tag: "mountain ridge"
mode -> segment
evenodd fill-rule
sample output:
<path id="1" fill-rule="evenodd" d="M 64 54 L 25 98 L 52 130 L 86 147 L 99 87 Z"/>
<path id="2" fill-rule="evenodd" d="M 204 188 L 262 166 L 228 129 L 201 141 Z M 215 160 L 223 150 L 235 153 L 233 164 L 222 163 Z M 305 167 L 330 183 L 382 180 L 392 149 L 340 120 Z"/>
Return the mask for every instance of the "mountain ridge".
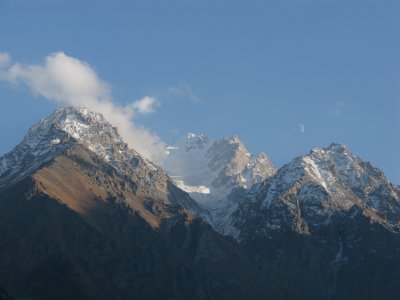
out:
<path id="1" fill-rule="evenodd" d="M 0 159 L 0 285 L 13 295 L 35 299 L 130 299 L 134 297 L 141 299 L 260 299 L 267 295 L 272 299 L 396 299 L 400 294 L 395 288 L 400 282 L 400 187 L 389 181 L 382 171 L 354 155 L 343 144 L 333 143 L 325 148 L 314 148 L 307 154 L 299 156 L 277 170 L 266 154 L 252 155 L 237 136 L 213 141 L 204 135 L 189 134 L 178 143 L 167 147 L 171 160 L 166 171 L 143 157 L 124 143 L 117 130 L 100 115 L 83 108 L 66 107 L 60 109 L 31 128 L 20 144 Z M 199 190 L 184 190 L 191 187 L 203 188 Z"/>

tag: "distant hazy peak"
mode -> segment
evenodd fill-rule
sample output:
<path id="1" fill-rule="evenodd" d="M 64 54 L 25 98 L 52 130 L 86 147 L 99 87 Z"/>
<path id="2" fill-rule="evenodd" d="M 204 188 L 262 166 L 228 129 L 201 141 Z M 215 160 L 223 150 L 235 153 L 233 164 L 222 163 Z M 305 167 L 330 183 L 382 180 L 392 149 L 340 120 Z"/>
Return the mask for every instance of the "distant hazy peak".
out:
<path id="1" fill-rule="evenodd" d="M 237 135 L 230 137 L 224 137 L 214 141 L 209 139 L 206 135 L 202 134 L 189 133 L 170 146 L 166 149 L 168 156 L 165 162 L 164 167 L 172 176 L 179 187 L 187 192 L 201 205 L 208 209 L 210 213 L 206 218 L 214 228 L 221 232 L 227 232 L 227 228 L 228 224 L 224 223 L 237 205 L 234 201 L 228 199 L 230 194 L 236 189 L 243 190 L 249 188 L 255 183 L 259 183 L 275 173 L 276 169 L 271 162 L 265 153 L 261 153 L 254 157 L 246 148 Z"/>
<path id="2" fill-rule="evenodd" d="M 188 133 L 184 139 L 179 141 L 178 140 L 178 145 L 185 148 L 185 151 L 189 151 L 197 149 L 203 149 L 206 147 L 209 142 L 209 138 L 205 135 L 202 134 Z"/>

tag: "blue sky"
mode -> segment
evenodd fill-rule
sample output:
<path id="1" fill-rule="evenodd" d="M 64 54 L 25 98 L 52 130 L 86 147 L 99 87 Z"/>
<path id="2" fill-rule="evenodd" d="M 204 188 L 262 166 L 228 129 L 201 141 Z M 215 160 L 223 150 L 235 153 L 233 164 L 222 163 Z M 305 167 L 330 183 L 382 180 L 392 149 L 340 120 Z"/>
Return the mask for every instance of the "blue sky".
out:
<path id="1" fill-rule="evenodd" d="M 88 64 L 111 89 L 113 101 L 122 106 L 147 96 L 156 99 L 158 104 L 151 114 L 134 114 L 136 127 L 145 126 L 167 143 L 190 131 L 206 134 L 213 138 L 237 134 L 252 152 L 266 151 L 276 165 L 280 166 L 298 155 L 306 153 L 313 147 L 323 147 L 334 141 L 346 144 L 353 153 L 381 168 L 392 181 L 400 184 L 400 4 L 396 1 L 310 1 L 56 1 L 38 1 L 0 0 L 0 52 L 9 53 L 13 61 L 25 65 L 41 65 L 51 53 L 59 52 Z M 19 142 L 28 128 L 60 105 L 29 89 L 26 85 L 0 81 L 0 155 L 6 152 Z"/>

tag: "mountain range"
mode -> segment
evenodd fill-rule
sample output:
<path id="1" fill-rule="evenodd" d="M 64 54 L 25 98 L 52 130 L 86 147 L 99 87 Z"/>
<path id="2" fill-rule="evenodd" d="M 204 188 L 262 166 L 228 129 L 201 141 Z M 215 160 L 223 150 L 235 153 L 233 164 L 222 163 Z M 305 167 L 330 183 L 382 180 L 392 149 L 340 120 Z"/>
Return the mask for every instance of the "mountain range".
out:
<path id="1" fill-rule="evenodd" d="M 265 153 L 251 154 L 237 136 L 213 141 L 204 135 L 191 133 L 166 148 L 166 157 L 160 166 L 143 157 L 125 143 L 116 129 L 100 115 L 85 108 L 65 107 L 58 110 L 32 127 L 19 145 L 0 159 L 0 299 L 399 299 L 400 269 L 400 187 L 390 182 L 380 170 L 354 155 L 343 144 L 333 143 L 326 148 L 317 148 L 277 169 Z"/>

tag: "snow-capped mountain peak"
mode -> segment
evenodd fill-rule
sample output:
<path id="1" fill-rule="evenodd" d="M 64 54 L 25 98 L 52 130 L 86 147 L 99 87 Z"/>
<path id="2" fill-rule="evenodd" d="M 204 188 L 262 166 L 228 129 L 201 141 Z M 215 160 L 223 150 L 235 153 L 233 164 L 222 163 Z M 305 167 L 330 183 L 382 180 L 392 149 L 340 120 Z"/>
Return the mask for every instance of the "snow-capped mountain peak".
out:
<path id="1" fill-rule="evenodd" d="M 116 128 L 106 121 L 102 115 L 91 111 L 86 108 L 65 107 L 56 110 L 53 114 L 43 119 L 38 123 L 29 129 L 22 142 L 18 145 L 9 153 L 0 158 L 0 185 L 11 180 L 18 180 L 19 178 L 27 175 L 42 164 L 76 144 L 82 144 L 115 168 L 122 172 L 127 166 L 131 164 L 132 159 L 139 160 L 150 170 L 158 169 L 151 163 L 139 155 L 136 151 L 129 149 L 127 145 L 120 136 Z"/>
<path id="2" fill-rule="evenodd" d="M 112 156 L 111 149 L 116 146 L 126 149 L 126 145 L 118 133 L 117 129 L 107 122 L 101 114 L 89 110 L 83 107 L 78 108 L 74 107 L 65 107 L 57 110 L 51 115 L 38 123 L 29 130 L 22 143 L 27 143 L 33 145 L 39 140 L 38 137 L 44 137 L 48 140 L 50 129 L 53 127 L 65 133 L 72 138 L 83 144 L 106 160 L 109 160 Z"/>
<path id="3" fill-rule="evenodd" d="M 237 135 L 235 135 L 230 138 L 225 137 L 219 140 L 213 141 L 205 135 L 201 134 L 188 133 L 186 136 L 167 148 L 169 155 L 164 167 L 169 171 L 172 176 L 185 183 L 185 185 L 181 184 L 182 188 L 191 187 L 186 190 L 189 192 L 194 191 L 193 186 L 203 186 L 209 188 L 200 190 L 210 190 L 210 194 L 226 197 L 234 187 L 249 187 L 256 182 L 260 182 L 264 179 L 273 174 L 276 170 L 264 152 L 255 157 L 248 151 Z"/>
<path id="4" fill-rule="evenodd" d="M 256 186 L 249 192 L 246 200 L 242 201 L 241 213 L 236 216 L 236 221 L 240 229 L 244 215 L 262 214 L 271 216 L 267 219 L 263 218 L 262 230 L 269 229 L 278 229 L 289 224 L 287 220 L 292 220 L 293 226 L 307 232 L 314 226 L 320 226 L 330 222 L 332 215 L 336 213 L 347 213 L 355 206 L 371 218 L 371 221 L 380 223 L 391 228 L 400 228 L 400 188 L 388 181 L 382 172 L 370 164 L 353 155 L 343 144 L 333 143 L 326 148 L 313 148 L 309 154 L 297 157 L 293 161 L 279 169 L 277 173 L 269 178 L 261 184 Z"/>
<path id="5" fill-rule="evenodd" d="M 311 166 L 311 168 L 305 168 L 305 170 L 315 174 L 315 168 L 316 166 L 321 175 L 323 182 L 327 183 L 334 182 L 352 190 L 357 193 L 364 189 L 367 192 L 371 191 L 380 184 L 387 184 L 388 181 L 380 170 L 372 166 L 370 163 L 362 161 L 359 157 L 352 155 L 344 145 L 336 143 L 332 143 L 329 147 L 320 149 L 319 147 L 312 150 L 309 155 L 303 157 L 303 160 L 307 166 Z"/>
<path id="6" fill-rule="evenodd" d="M 243 145 L 243 144 L 239 138 L 238 135 L 233 135 L 232 137 L 228 139 L 230 144 L 238 144 Z"/>

